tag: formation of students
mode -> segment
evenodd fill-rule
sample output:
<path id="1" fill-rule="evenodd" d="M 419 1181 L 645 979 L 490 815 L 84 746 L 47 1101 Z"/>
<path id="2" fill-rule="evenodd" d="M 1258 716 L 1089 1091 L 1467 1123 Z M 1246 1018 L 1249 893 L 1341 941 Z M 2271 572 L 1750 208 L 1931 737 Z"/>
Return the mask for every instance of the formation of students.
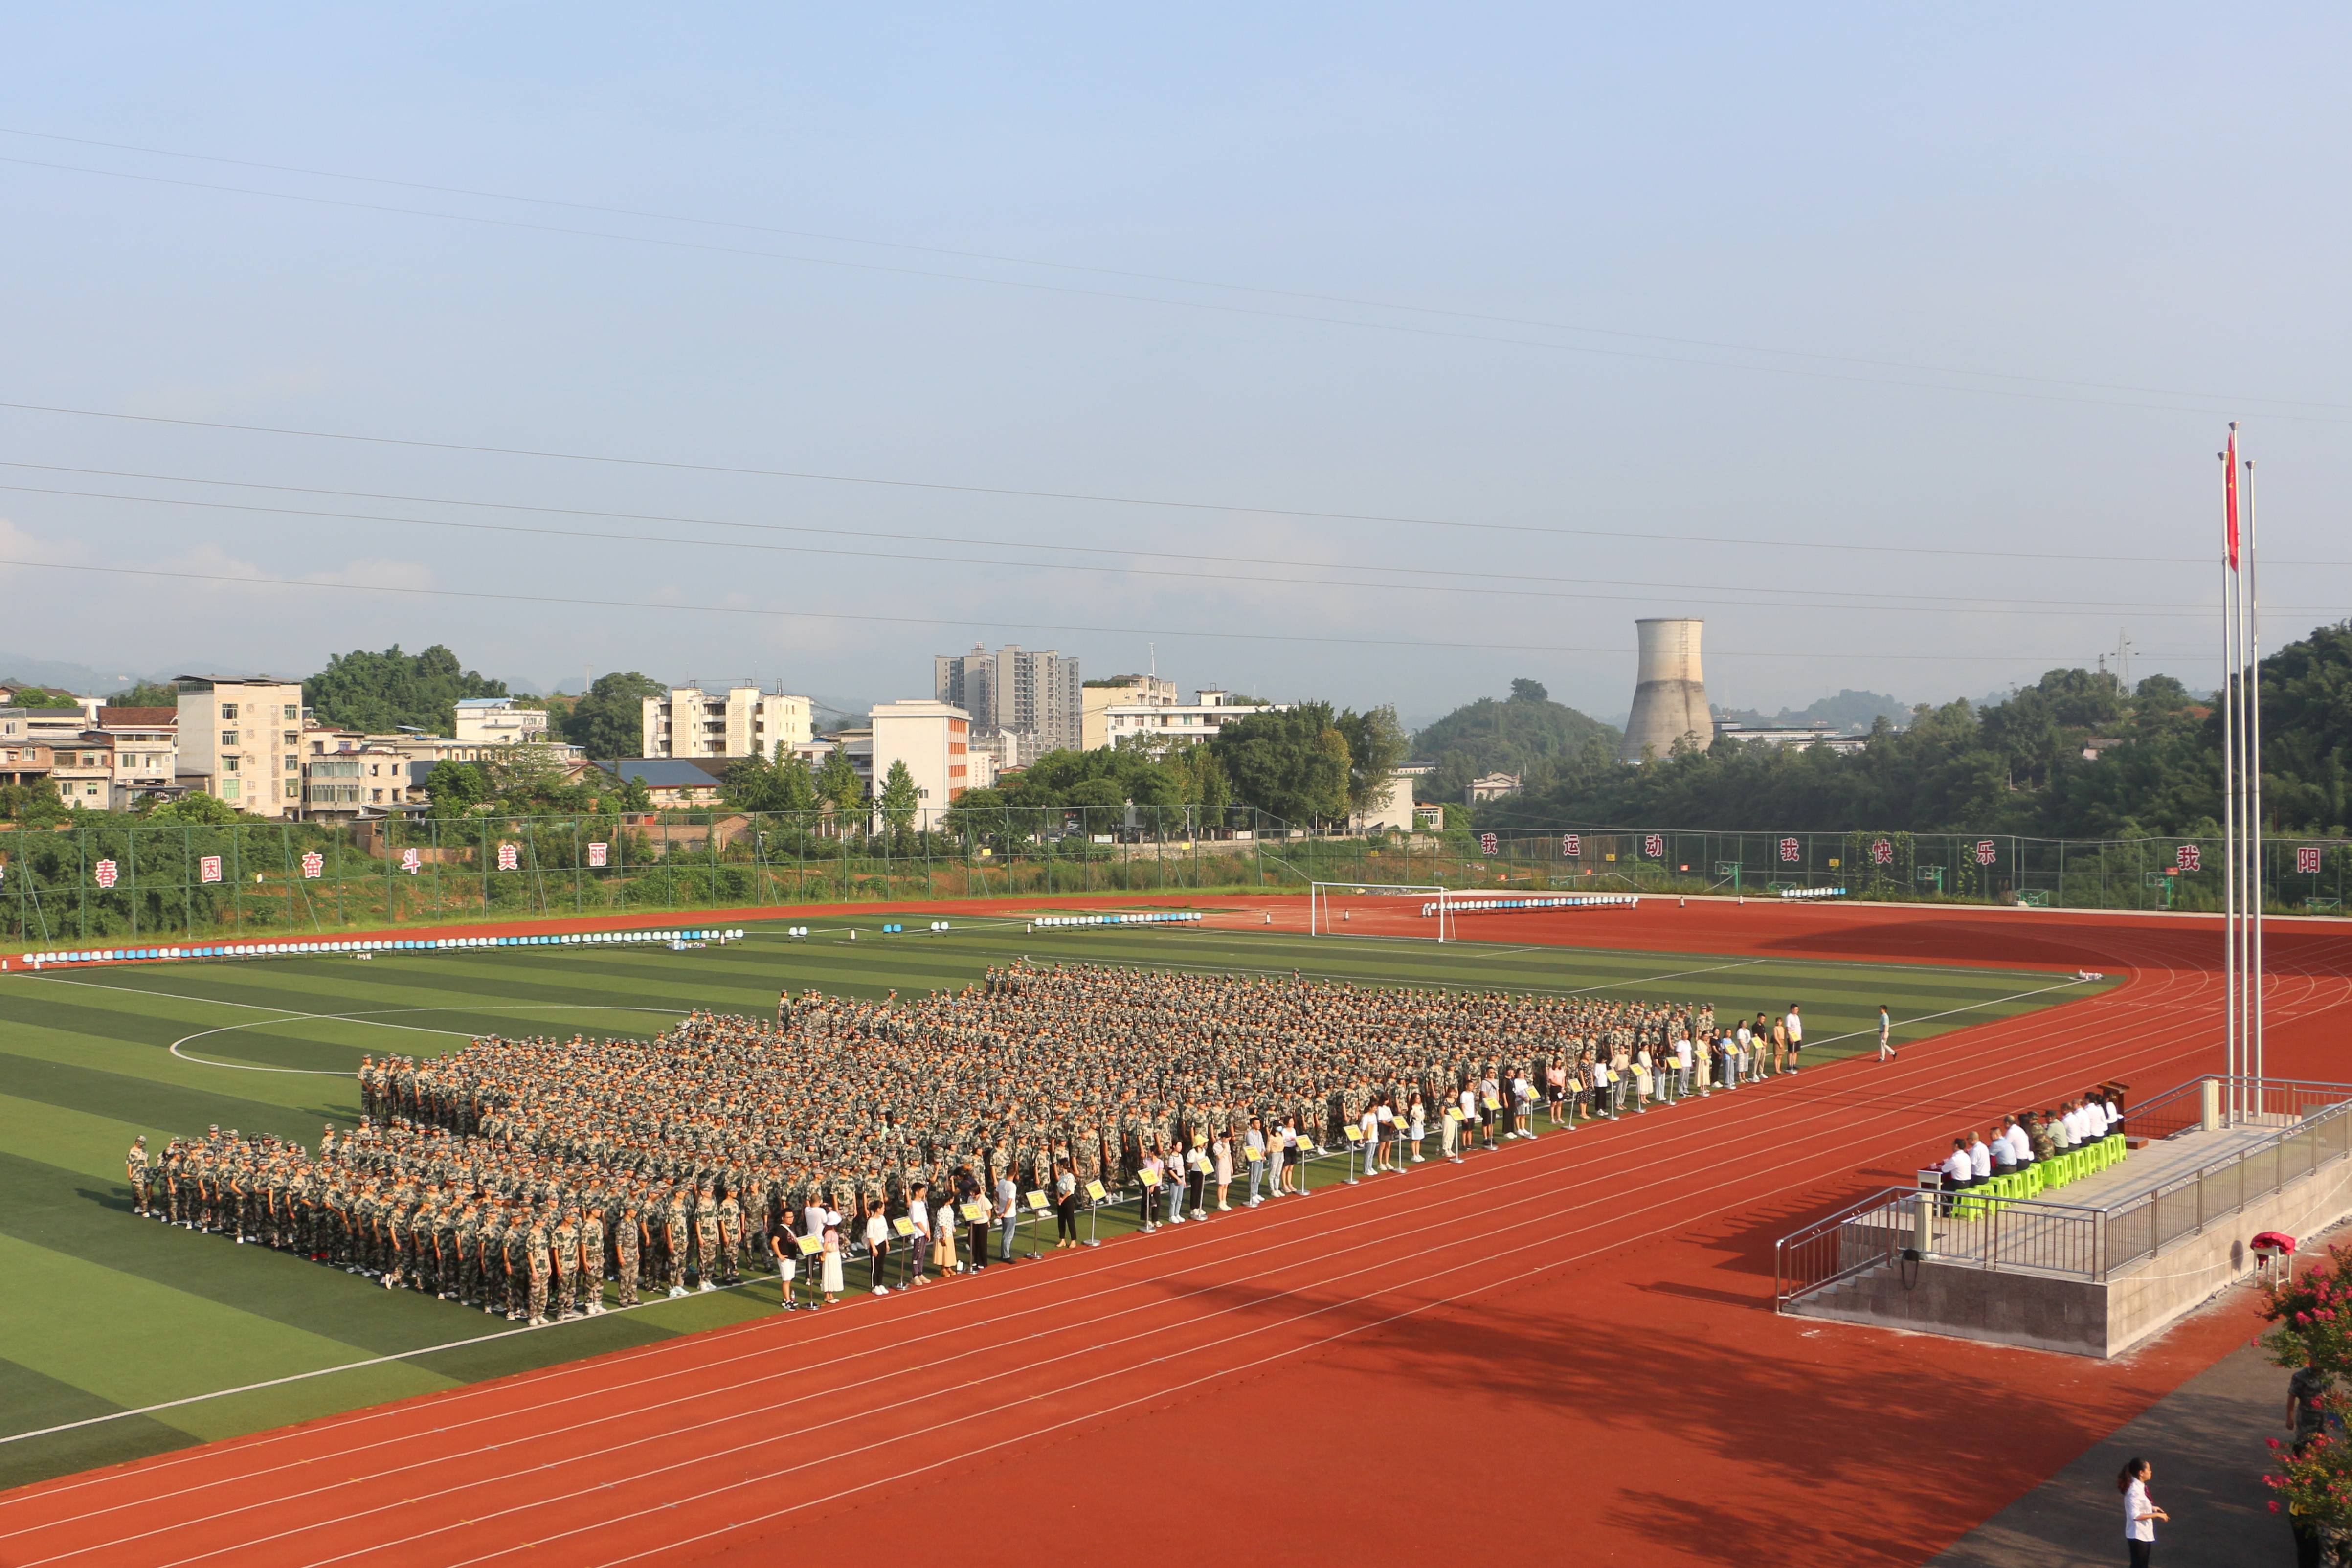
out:
<path id="1" fill-rule="evenodd" d="M 483 1037 L 441 1058 L 370 1058 L 360 1068 L 362 1121 L 347 1135 L 326 1130 L 316 1149 L 231 1130 L 172 1142 L 158 1163 L 134 1144 L 128 1167 L 142 1214 L 308 1256 L 368 1278 L 533 1322 L 604 1310 L 607 1279 L 629 1306 L 642 1290 L 717 1289 L 754 1267 L 814 1270 L 814 1296 L 837 1297 L 854 1259 L 871 1260 L 873 1288 L 885 1289 L 883 1256 L 897 1251 L 903 1285 L 1009 1258 L 1022 1215 L 1055 1217 L 1057 1247 L 1075 1246 L 1080 1205 L 1132 1187 L 1150 1228 L 1296 1194 L 1301 1161 L 1344 1146 L 1352 1173 L 1377 1174 L 1421 1162 L 1433 1130 L 1441 1159 L 1534 1133 L 1539 1101 L 1555 1127 L 1619 1116 L 1799 1068 L 1801 1011 L 1717 1029 L 1711 1007 L 1021 963 L 960 990 L 877 1002 L 810 993 L 781 998 L 776 1021 L 694 1012 L 654 1040 Z"/>
<path id="2" fill-rule="evenodd" d="M 1946 1191 L 1960 1191 L 2019 1171 L 2063 1152 L 2095 1142 L 2119 1129 L 2124 1120 L 2121 1091 L 2109 1084 L 2092 1089 L 2055 1108 L 2019 1111 L 1985 1128 L 1981 1133 L 1972 1131 L 1953 1138 L 1951 1152 L 1938 1163 Z"/>

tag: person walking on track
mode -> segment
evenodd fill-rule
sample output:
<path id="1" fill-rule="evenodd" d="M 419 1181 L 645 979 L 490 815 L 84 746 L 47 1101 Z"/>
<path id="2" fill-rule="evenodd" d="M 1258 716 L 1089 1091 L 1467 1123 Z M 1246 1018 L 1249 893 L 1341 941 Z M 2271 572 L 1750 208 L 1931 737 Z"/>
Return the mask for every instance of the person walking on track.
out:
<path id="1" fill-rule="evenodd" d="M 1892 1023 L 1890 1012 L 1883 1003 L 1878 1008 L 1878 1061 L 1890 1061 L 1895 1059 L 1897 1053 L 1891 1044 Z"/>

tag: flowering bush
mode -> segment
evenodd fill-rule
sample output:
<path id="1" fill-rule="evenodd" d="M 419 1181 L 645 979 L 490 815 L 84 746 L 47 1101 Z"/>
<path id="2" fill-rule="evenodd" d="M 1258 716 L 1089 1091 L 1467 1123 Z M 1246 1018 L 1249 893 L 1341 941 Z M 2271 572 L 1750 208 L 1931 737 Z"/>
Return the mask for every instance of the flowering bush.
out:
<path id="1" fill-rule="evenodd" d="M 2296 1450 L 2276 1437 L 2269 1440 L 2276 1468 L 2263 1479 L 2273 1494 L 2271 1510 L 2291 1513 L 2305 1527 L 2337 1535 L 2352 1533 L 2352 1444 L 2345 1441 L 2346 1417 L 2352 1405 L 2342 1390 L 2352 1382 L 2352 1287 L 2345 1273 L 2352 1259 L 2343 1248 L 2331 1246 L 2325 1261 L 2267 1288 L 2260 1310 L 2272 1326 L 2256 1340 L 2278 1366 L 2298 1369 L 2311 1363 L 2334 1384 L 2315 1401 L 2324 1417 L 2323 1430 Z"/>

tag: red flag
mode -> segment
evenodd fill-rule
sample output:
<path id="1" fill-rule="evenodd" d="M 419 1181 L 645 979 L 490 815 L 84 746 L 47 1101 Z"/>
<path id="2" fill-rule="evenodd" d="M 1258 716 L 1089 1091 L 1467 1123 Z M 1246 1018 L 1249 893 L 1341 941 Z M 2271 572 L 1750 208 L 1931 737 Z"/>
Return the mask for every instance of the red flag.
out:
<path id="1" fill-rule="evenodd" d="M 2234 423 L 2231 427 L 2225 458 L 2226 556 L 2229 568 L 2236 570 L 2239 564 L 2240 527 L 2237 478 L 2238 458 L 2236 428 Z"/>

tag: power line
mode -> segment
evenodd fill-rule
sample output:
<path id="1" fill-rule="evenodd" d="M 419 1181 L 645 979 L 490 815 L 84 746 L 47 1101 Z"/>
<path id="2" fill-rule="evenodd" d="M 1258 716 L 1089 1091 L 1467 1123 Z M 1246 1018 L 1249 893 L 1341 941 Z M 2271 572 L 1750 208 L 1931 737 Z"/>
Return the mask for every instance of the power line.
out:
<path id="1" fill-rule="evenodd" d="M 1625 330 L 1434 306 L 882 239 L 646 209 L 248 160 L 0 126 L 0 134 L 187 161 L 429 193 L 907 252 L 1185 287 L 1213 289 L 1349 308 L 1378 310 L 1724 352 L 1769 354 L 1833 363 L 2237 404 L 2252 402 L 2352 413 L 2352 405 L 2307 400 L 2254 397 L 1952 366 Z M 38 165 L 134 179 L 119 172 L 44 164 Z M 294 200 L 314 199 L 286 193 L 259 192 Z"/>
<path id="2" fill-rule="evenodd" d="M 2138 402 L 2004 387 L 1977 386 L 1846 374 L 1792 365 L 1695 358 L 1691 356 L 1307 313 L 1213 301 L 1193 300 L 981 275 L 645 236 L 196 181 L 0 155 L 0 163 L 131 182 L 538 233 L 604 239 L 621 243 L 1437 339 L 1543 349 L 1581 355 L 2032 401 L 2223 416 L 2230 409 Z M 2264 418 L 2330 425 L 2349 424 L 2352 420 L 2271 411 Z"/>
<path id="3" fill-rule="evenodd" d="M 1297 633 L 1232 632 L 927 616 L 898 616 L 830 611 L 764 609 L 751 606 L 670 603 L 316 581 L 159 568 L 120 567 L 0 558 L 0 567 L 337 593 L 357 593 L 598 609 L 622 609 L 728 616 L 786 621 L 836 621 L 856 623 L 1237 641 L 1272 642 L 1416 649 L 1623 655 L 1633 650 L 1621 647 L 1344 637 Z M 2061 663 L 2074 655 L 1991 655 L 1901 654 L 1872 650 L 1867 657 L 1874 660 Z M 1852 660 L 1853 652 L 1808 652 L 1775 649 L 1715 649 L 1720 658 Z M 2163 649 L 2143 653 L 2146 658 L 2197 658 L 2195 654 Z"/>
<path id="4" fill-rule="evenodd" d="M 1638 542 L 2014 561 L 2087 562 L 2113 566 L 2116 557 L 2110 553 L 1995 551 L 1967 548 L 1769 540 L 1462 520 L 1401 514 L 1379 514 L 1090 492 L 1065 491 L 717 464 L 288 427 L 0 400 L 0 409 L 67 416 L 365 445 L 760 479 L 1192 512 L 1283 517 L 1310 521 L 1366 523 Z M 2212 565 L 2211 558 L 2139 555 L 2132 559 L 2150 564 Z M 2276 566 L 2339 567 L 2352 563 L 2279 559 Z"/>
<path id="5" fill-rule="evenodd" d="M 1370 591 L 1614 602 L 1626 596 L 1620 593 L 1498 587 L 1486 582 L 1467 584 L 1355 581 L 1084 563 L 1004 560 L 730 540 L 714 540 L 325 510 L 0 483 L 0 491 L 280 516 L 619 542 L 831 556 L 911 563 L 979 566 L 1277 586 L 1287 585 Z M 1874 597 L 1930 601 L 1895 605 L 1813 602 L 1792 595 L 1810 591 L 1753 585 L 1679 584 L 1601 579 L 1527 578 L 1519 581 L 1580 582 L 1595 586 L 1769 598 L 1776 607 L 1892 613 L 1985 614 L 1988 610 L 2077 618 L 2086 612 L 2106 610 L 2169 618 L 2210 618 L 2219 607 L 2154 603 L 1915 595 L 1831 591 L 1848 600 Z M 2280 613 L 2328 613 L 2333 606 L 2273 605 Z M 753 529 L 789 525 L 725 524 Z M 1299 562 L 1291 564 L 1320 568 L 1326 563 Z M 495 506 L 499 503 L 444 502 L 447 504 Z"/>

